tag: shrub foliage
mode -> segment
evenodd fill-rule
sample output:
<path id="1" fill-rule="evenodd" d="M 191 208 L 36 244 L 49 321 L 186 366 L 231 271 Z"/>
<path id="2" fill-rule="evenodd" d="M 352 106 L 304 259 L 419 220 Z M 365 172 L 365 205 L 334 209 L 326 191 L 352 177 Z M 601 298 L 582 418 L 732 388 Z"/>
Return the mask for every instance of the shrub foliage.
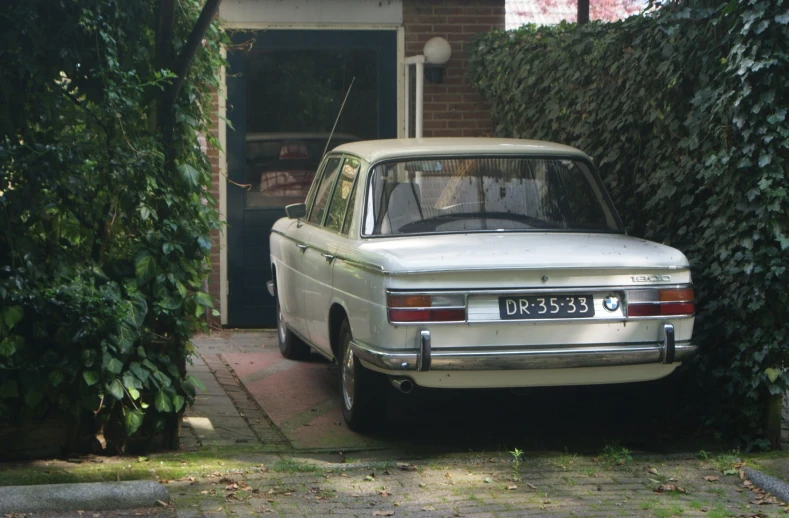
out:
<path id="1" fill-rule="evenodd" d="M 696 374 L 715 404 L 713 415 L 757 432 L 766 394 L 781 394 L 789 388 L 789 298 L 787 291 L 789 255 L 789 124 L 786 117 L 789 106 L 789 0 L 732 1 L 726 4 L 687 7 L 674 4 L 620 22 L 548 27 L 525 26 L 514 32 L 497 31 L 479 36 L 471 51 L 468 74 L 492 107 L 498 135 L 551 140 L 575 145 L 593 156 L 631 233 L 678 247 L 690 257 L 696 287 L 698 315 L 695 337 L 703 346 Z"/>
<path id="2" fill-rule="evenodd" d="M 170 147 L 165 151 L 155 103 L 174 78 L 156 52 L 159 1 L 85 0 L 13 0 L 1 16 L 5 28 L 0 34 L 0 195 L 0 420 L 16 422 L 43 417 L 58 408 L 76 417 L 93 416 L 109 441 L 121 448 L 127 436 L 155 433 L 193 397 L 199 382 L 185 374 L 184 365 L 190 351 L 189 336 L 212 299 L 200 288 L 209 267 L 210 231 L 219 227 L 214 202 L 205 189 L 210 186 L 210 165 L 199 147 L 197 135 L 206 132 L 210 124 L 211 88 L 216 88 L 222 35 L 217 25 L 210 26 L 173 108 L 175 120 Z M 177 54 L 196 22 L 203 2 L 197 0 L 180 0 L 175 11 L 172 52 Z"/>

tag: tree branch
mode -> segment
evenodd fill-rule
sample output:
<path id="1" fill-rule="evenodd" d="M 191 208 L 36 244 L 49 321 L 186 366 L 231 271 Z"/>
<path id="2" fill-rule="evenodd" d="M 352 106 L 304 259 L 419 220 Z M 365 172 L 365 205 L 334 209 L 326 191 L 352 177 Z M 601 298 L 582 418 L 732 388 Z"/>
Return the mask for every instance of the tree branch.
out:
<path id="1" fill-rule="evenodd" d="M 170 65 L 172 50 L 172 39 L 174 27 L 175 5 L 175 0 L 160 0 L 159 5 L 158 22 L 156 36 L 156 60 L 155 64 L 158 69 L 166 68 Z"/>
<path id="2" fill-rule="evenodd" d="M 177 77 L 166 92 L 165 103 L 171 106 L 175 101 L 182 87 L 196 52 L 204 37 L 215 15 L 222 0 L 206 0 L 200 15 L 184 47 L 176 60 L 173 70 Z M 171 0 L 162 0 L 162 2 L 167 2 Z"/>

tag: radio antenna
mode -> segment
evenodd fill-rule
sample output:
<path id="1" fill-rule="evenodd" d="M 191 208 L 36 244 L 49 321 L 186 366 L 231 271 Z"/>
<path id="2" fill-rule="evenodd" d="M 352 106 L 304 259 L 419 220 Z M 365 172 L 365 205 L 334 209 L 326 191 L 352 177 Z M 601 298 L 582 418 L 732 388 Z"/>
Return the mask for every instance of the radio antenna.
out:
<path id="1" fill-rule="evenodd" d="M 327 154 L 328 148 L 330 144 L 335 130 L 342 113 L 348 97 L 355 80 L 355 75 L 352 80 L 346 93 L 338 114 L 336 118 L 330 134 L 328 139 L 323 153 L 322 158 Z"/>

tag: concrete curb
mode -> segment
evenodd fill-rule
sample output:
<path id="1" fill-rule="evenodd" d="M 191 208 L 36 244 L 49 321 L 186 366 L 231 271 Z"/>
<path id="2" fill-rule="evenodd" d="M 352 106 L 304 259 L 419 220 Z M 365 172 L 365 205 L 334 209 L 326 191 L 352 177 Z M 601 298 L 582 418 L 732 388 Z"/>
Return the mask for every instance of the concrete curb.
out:
<path id="1" fill-rule="evenodd" d="M 785 481 L 762 472 L 753 468 L 748 467 L 744 467 L 743 470 L 747 478 L 757 487 L 771 494 L 785 503 L 789 503 L 789 484 Z"/>
<path id="2" fill-rule="evenodd" d="M 156 501 L 169 502 L 169 495 L 163 486 L 153 481 L 128 481 L 122 482 L 60 484 L 51 484 L 24 486 L 12 486 L 0 487 L 0 516 L 12 513 L 73 510 L 102 510 L 148 508 L 156 505 Z"/>

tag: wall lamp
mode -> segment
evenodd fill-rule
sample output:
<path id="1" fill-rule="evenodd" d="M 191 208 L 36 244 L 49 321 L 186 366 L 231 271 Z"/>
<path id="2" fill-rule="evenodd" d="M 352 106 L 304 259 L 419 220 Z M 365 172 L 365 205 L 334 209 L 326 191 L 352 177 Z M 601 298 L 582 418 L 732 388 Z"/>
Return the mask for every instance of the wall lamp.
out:
<path id="1" fill-rule="evenodd" d="M 425 76 L 430 83 L 435 84 L 441 84 L 443 80 L 444 69 L 452 54 L 452 50 L 450 45 L 447 40 L 441 37 L 433 37 L 425 43 L 423 51 L 425 58 Z"/>

